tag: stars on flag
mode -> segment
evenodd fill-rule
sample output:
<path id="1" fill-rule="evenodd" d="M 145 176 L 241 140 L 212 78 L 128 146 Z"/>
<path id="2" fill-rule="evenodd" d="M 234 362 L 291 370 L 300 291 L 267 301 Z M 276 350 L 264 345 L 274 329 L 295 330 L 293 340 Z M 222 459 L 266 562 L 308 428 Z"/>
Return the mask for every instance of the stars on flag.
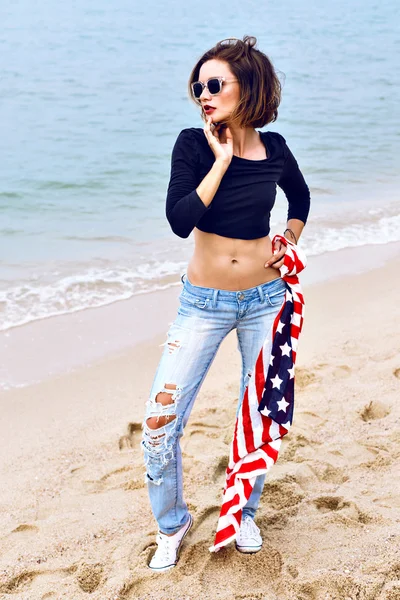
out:
<path id="1" fill-rule="evenodd" d="M 265 408 L 259 412 L 261 412 L 261 414 L 262 414 L 267 417 L 268 417 L 271 412 L 271 411 L 266 408 Z"/>
<path id="2" fill-rule="evenodd" d="M 277 325 L 277 329 L 278 333 L 282 333 L 282 330 L 285 325 L 286 324 L 281 321 L 279 321 L 279 323 Z"/>
<path id="3" fill-rule="evenodd" d="M 287 406 L 289 406 L 289 402 L 286 402 L 285 398 L 283 396 L 282 399 L 278 401 L 277 400 L 277 404 L 279 408 L 279 410 L 286 412 Z"/>
<path id="4" fill-rule="evenodd" d="M 279 378 L 278 374 L 273 378 L 271 378 L 271 381 L 273 388 L 277 388 L 279 389 L 281 384 L 283 381 L 283 380 Z"/>
<path id="5" fill-rule="evenodd" d="M 298 336 L 301 328 L 301 321 L 303 309 L 303 299 L 297 288 L 286 282 L 285 300 L 281 310 L 275 321 L 273 329 L 273 341 L 269 361 L 269 365 L 262 397 L 258 407 L 259 412 L 279 424 L 283 425 L 283 419 L 287 425 L 292 422 L 294 405 L 294 387 L 295 369 L 294 364 L 295 360 Z"/>
<path id="6" fill-rule="evenodd" d="M 285 344 L 281 346 L 280 346 L 282 354 L 282 356 L 286 356 L 290 357 L 291 348 L 286 341 Z"/>

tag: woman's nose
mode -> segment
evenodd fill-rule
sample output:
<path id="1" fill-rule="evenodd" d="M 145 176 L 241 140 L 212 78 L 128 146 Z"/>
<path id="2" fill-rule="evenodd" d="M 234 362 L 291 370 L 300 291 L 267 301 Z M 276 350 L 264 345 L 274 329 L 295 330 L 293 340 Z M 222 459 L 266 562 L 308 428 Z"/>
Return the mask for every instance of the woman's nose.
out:
<path id="1" fill-rule="evenodd" d="M 200 100 L 209 99 L 210 99 L 210 95 L 207 87 L 204 87 L 200 96 Z"/>

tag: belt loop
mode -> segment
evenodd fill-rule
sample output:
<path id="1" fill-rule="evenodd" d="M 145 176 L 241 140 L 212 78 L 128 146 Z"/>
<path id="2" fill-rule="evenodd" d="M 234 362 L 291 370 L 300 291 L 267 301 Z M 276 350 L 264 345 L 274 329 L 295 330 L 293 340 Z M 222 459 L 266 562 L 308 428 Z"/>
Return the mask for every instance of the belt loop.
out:
<path id="1" fill-rule="evenodd" d="M 212 308 L 215 309 L 217 303 L 218 291 L 219 291 L 218 289 L 214 289 L 213 293 L 212 304 Z"/>
<path id="2" fill-rule="evenodd" d="M 183 273 L 181 277 L 182 284 L 184 281 L 185 273 Z"/>
<path id="3" fill-rule="evenodd" d="M 265 302 L 265 298 L 262 286 L 260 285 L 257 286 L 257 287 L 261 303 Z"/>

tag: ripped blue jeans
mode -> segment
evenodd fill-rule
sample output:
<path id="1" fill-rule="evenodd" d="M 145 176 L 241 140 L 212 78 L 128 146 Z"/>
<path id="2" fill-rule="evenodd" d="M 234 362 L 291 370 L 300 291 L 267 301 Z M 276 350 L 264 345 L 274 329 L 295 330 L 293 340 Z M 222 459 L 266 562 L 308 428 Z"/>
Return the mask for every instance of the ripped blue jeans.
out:
<path id="1" fill-rule="evenodd" d="M 283 303 L 286 285 L 280 277 L 266 283 L 247 289 L 235 291 L 203 287 L 192 284 L 185 273 L 181 278 L 183 284 L 179 298 L 180 302 L 176 319 L 170 326 L 162 355 L 153 381 L 142 427 L 141 447 L 144 454 L 146 469 L 145 476 L 152 510 L 160 531 L 167 534 L 175 534 L 189 519 L 188 507 L 183 497 L 183 475 L 180 439 L 191 412 L 196 397 L 221 343 L 228 333 L 235 328 L 237 332 L 238 346 L 242 359 L 242 369 L 236 417 L 239 411 L 246 387 L 260 350 Z M 243 511 L 243 517 L 247 514 L 254 518 L 267 474 L 257 476 L 252 493 Z M 170 403 L 166 404 L 157 401 L 157 396 L 162 391 L 170 395 Z M 165 424 L 160 426 L 154 425 L 160 415 L 165 417 Z M 150 417 L 151 427 L 146 423 Z"/>

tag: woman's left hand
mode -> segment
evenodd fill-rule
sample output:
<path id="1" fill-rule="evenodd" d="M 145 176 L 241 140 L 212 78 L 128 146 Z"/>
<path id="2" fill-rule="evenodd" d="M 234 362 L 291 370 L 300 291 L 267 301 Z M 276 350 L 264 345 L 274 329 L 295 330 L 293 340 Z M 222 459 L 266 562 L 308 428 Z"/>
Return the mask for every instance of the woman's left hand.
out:
<path id="1" fill-rule="evenodd" d="M 286 254 L 287 247 L 279 241 L 277 241 L 275 250 L 273 254 L 267 261 L 264 266 L 266 267 L 270 267 L 278 269 L 283 265 L 285 252 Z"/>

